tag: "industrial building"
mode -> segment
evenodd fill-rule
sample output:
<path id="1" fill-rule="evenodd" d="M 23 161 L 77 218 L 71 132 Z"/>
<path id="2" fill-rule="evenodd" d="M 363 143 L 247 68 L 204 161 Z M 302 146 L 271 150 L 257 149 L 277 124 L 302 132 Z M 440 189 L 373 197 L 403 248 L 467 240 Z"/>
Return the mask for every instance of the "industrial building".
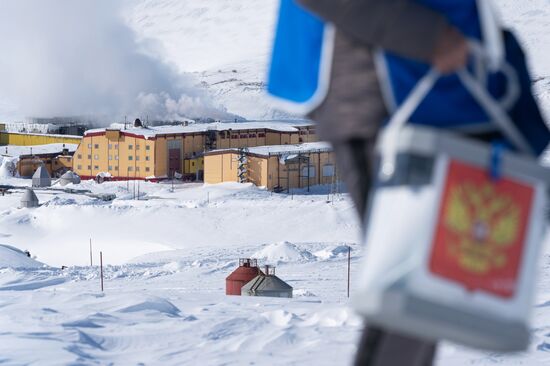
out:
<path id="1" fill-rule="evenodd" d="M 132 127 L 107 128 L 87 130 L 74 156 L 73 171 L 84 179 L 93 179 L 100 174 L 106 174 L 114 180 L 143 179 L 155 181 L 180 176 L 190 180 L 203 180 L 203 153 L 217 149 L 235 149 L 253 146 L 295 144 L 316 141 L 315 127 L 311 123 L 303 122 L 261 122 L 205 123 L 174 126 L 143 126 L 141 121 L 137 120 Z"/>
<path id="2" fill-rule="evenodd" d="M 224 182 L 250 182 L 273 191 L 286 191 L 297 188 L 308 188 L 315 185 L 326 185 L 334 183 L 337 179 L 334 154 L 330 145 L 324 142 L 314 142 L 292 145 L 261 146 L 248 148 L 215 150 L 205 154 L 204 161 L 205 169 L 204 182 L 214 184 Z"/>
<path id="3" fill-rule="evenodd" d="M 29 147 L 9 146 L 0 148 L 0 154 L 7 156 L 18 156 L 17 167 L 17 171 L 21 177 L 31 177 L 37 169 L 41 166 L 45 167 L 51 177 L 59 177 L 67 171 L 72 169 L 74 152 L 78 145 L 52 144 Z M 30 153 L 22 153 L 28 149 Z"/>
<path id="4" fill-rule="evenodd" d="M 40 206 L 39 201 L 36 195 L 32 189 L 30 188 L 26 188 L 21 199 L 20 207 L 23 208 L 35 208 Z"/>
<path id="5" fill-rule="evenodd" d="M 81 136 L 63 135 L 44 134 L 26 133 L 18 133 L 14 132 L 0 131 L 0 145 L 27 146 L 54 144 L 79 144 L 82 138 Z"/>
<path id="6" fill-rule="evenodd" d="M 242 287 L 253 279 L 257 276 L 264 273 L 260 269 L 257 264 L 257 259 L 241 258 L 239 261 L 239 267 L 232 272 L 226 279 L 226 295 L 232 295 L 241 296 L 241 291 Z"/>
<path id="7" fill-rule="evenodd" d="M 265 266 L 265 273 L 260 274 L 246 284 L 241 289 L 241 296 L 259 296 L 268 297 L 293 298 L 293 288 L 284 281 L 275 275 L 275 267 L 271 266 Z"/>
<path id="8" fill-rule="evenodd" d="M 43 166 L 39 166 L 36 170 L 32 177 L 32 187 L 35 188 L 39 188 L 50 187 L 52 183 L 51 177 L 49 173 L 45 167 Z"/>

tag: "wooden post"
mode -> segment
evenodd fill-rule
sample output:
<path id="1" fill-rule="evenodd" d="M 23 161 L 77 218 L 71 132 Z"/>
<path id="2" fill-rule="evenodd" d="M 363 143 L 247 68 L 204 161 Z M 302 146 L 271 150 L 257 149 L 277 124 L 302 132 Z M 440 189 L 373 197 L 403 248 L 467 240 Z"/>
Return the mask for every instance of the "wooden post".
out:
<path id="1" fill-rule="evenodd" d="M 103 266 L 102 253 L 100 250 L 100 273 L 101 289 L 102 293 L 104 290 L 103 271 Z"/>
<path id="2" fill-rule="evenodd" d="M 92 247 L 92 239 L 90 238 L 89 246 L 90 252 L 90 266 L 93 266 L 93 262 Z"/>
<path id="3" fill-rule="evenodd" d="M 347 281 L 347 296 L 349 299 L 350 295 L 350 273 L 351 255 L 351 248 L 352 247 L 348 246 L 348 264 Z"/>

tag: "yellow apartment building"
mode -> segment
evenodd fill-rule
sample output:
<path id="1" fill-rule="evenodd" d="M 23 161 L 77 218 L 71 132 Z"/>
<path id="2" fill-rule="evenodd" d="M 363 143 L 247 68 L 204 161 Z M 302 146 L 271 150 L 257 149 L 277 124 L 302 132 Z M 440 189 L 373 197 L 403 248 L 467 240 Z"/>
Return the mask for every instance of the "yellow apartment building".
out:
<path id="1" fill-rule="evenodd" d="M 287 191 L 291 189 L 308 188 L 312 186 L 331 184 L 337 180 L 334 154 L 330 145 L 324 142 L 316 142 L 291 145 L 264 146 L 236 149 L 225 149 L 212 151 L 205 154 L 204 161 L 204 182 L 214 184 L 224 182 L 250 182 L 273 191 Z"/>
<path id="2" fill-rule="evenodd" d="M 90 130 L 86 132 L 74 156 L 73 170 L 84 179 L 93 179 L 101 174 L 114 180 L 143 179 L 155 181 L 181 175 L 189 179 L 202 178 L 204 166 L 204 153 L 215 149 L 248 147 L 275 144 L 296 144 L 302 142 L 317 141 L 315 128 L 311 123 L 301 122 L 238 122 L 233 123 L 217 123 L 193 124 L 186 126 L 160 126 L 144 127 L 137 123 L 134 127 L 111 129 L 107 128 Z"/>

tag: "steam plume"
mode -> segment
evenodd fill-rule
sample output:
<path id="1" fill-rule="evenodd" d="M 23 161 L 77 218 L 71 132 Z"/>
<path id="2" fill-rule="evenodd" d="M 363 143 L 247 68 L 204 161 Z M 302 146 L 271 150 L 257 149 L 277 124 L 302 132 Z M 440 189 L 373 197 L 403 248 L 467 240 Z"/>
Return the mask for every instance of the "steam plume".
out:
<path id="1" fill-rule="evenodd" d="M 0 0 L 0 100 L 5 99 L 16 106 L 18 113 L 27 116 L 51 117 L 56 116 L 100 116 L 120 120 L 121 116 L 148 116 L 152 119 L 174 120 L 184 118 L 206 118 L 223 119 L 232 117 L 222 108 L 216 105 L 204 91 L 197 87 L 191 76 L 178 73 L 175 68 L 159 60 L 155 55 L 155 44 L 138 41 L 134 33 L 125 23 L 121 15 L 124 5 L 122 0 Z"/>

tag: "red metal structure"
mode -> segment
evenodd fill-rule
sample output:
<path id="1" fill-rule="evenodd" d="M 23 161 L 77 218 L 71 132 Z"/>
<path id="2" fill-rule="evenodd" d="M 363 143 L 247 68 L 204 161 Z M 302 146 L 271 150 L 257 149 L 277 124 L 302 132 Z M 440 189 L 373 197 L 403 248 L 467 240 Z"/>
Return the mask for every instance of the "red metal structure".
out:
<path id="1" fill-rule="evenodd" d="M 242 258 L 239 261 L 239 267 L 229 275 L 226 279 L 226 295 L 234 295 L 241 296 L 241 288 L 247 283 L 263 272 L 258 268 L 256 259 Z"/>

